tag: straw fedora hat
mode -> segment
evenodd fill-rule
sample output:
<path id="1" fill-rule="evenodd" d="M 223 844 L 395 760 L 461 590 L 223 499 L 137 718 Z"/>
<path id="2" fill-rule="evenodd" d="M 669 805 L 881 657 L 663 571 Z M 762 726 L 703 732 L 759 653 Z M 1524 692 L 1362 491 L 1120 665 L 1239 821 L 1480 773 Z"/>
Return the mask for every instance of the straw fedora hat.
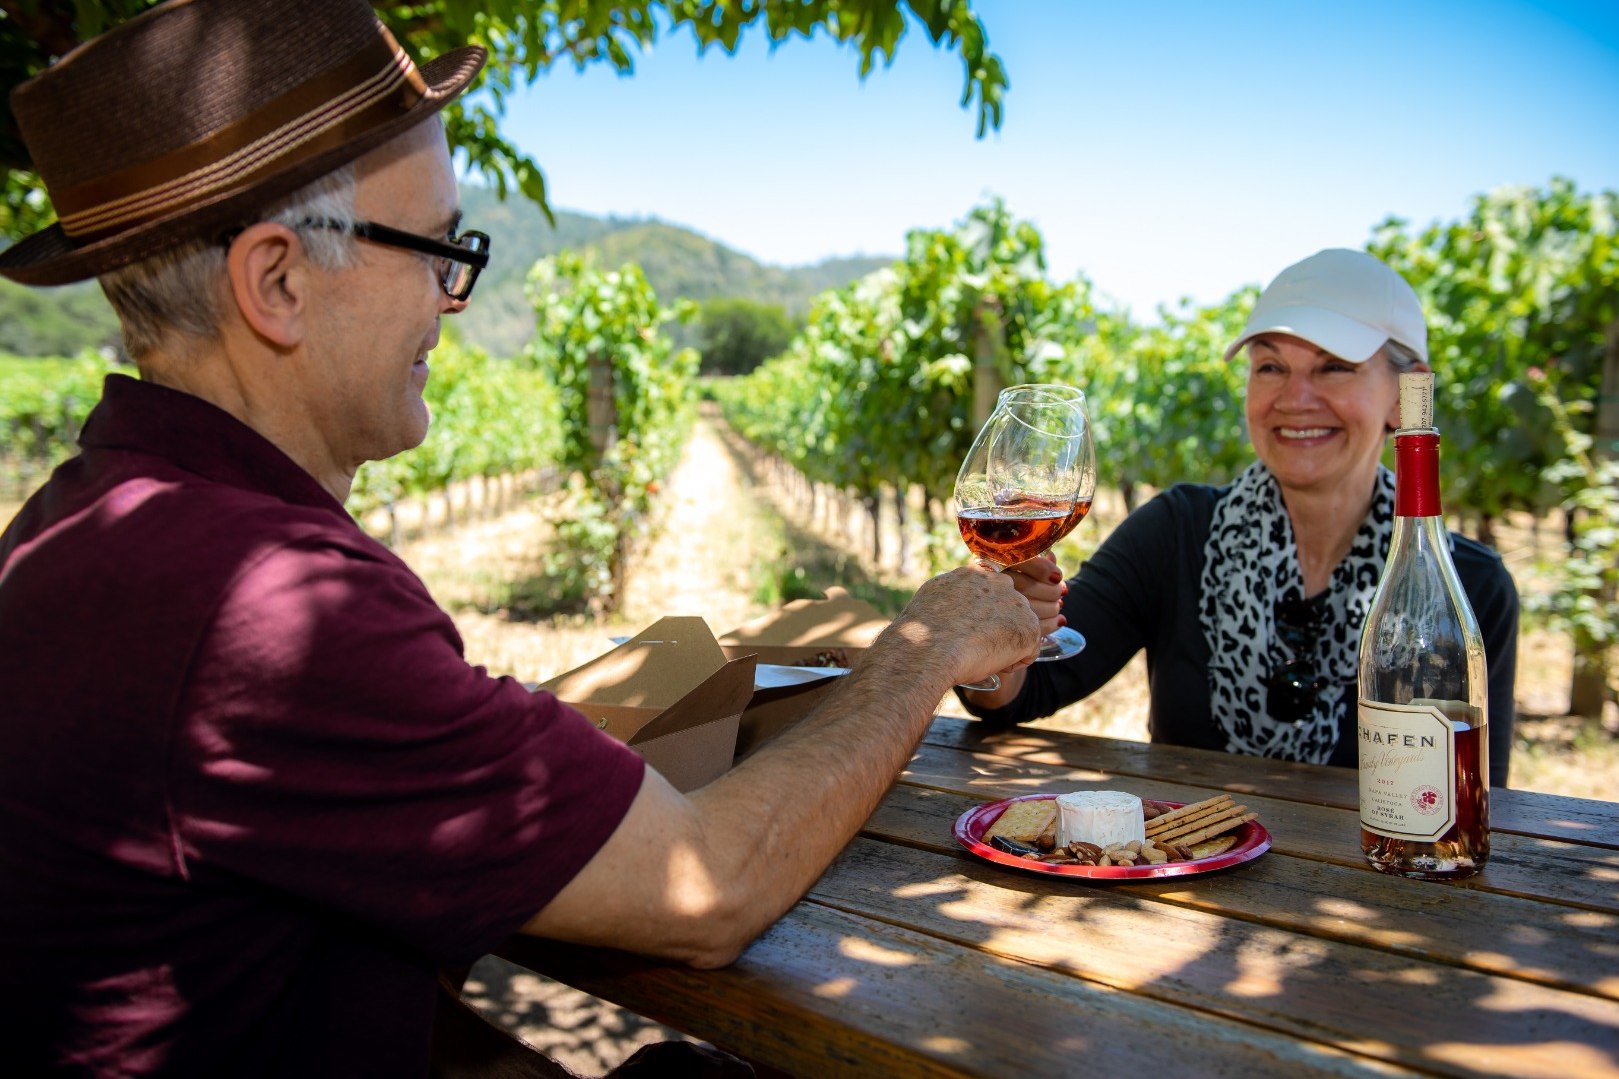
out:
<path id="1" fill-rule="evenodd" d="M 443 108 L 466 88 L 483 65 L 486 52 L 479 46 L 461 47 L 417 69 L 364 0 L 170 0 L 72 51 L 11 93 L 12 109 L 59 220 L 0 253 L 0 274 L 25 284 L 56 285 L 91 277 L 253 218 L 256 211 L 365 153 Z"/>

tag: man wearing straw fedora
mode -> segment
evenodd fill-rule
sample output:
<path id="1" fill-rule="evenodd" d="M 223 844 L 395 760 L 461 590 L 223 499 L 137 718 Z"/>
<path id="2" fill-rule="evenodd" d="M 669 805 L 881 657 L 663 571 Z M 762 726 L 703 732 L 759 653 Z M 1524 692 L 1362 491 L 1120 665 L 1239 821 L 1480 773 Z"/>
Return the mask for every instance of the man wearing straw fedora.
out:
<path id="1" fill-rule="evenodd" d="M 464 967 L 516 930 L 713 966 L 728 962 L 802 894 L 853 834 L 898 774 L 948 687 L 1027 661 L 1040 630 L 1035 615 L 1002 575 L 970 566 L 928 582 L 822 710 L 707 787 L 685 796 L 569 707 L 465 663 L 456 629 L 399 559 L 359 530 L 342 506 L 358 465 L 415 447 L 428 429 L 422 394 L 441 317 L 464 311 L 491 242 L 460 224 L 456 181 L 438 111 L 470 85 L 485 56 L 468 46 L 416 68 L 362 0 L 172 0 L 86 44 L 13 92 L 13 109 L 59 220 L 0 253 L 0 274 L 39 286 L 97 277 L 119 316 L 140 379 L 112 374 L 81 435 L 81 448 L 23 508 L 0 540 L 0 1064 L 9 1074 L 420 1075 L 429 1071 L 437 971 Z"/>

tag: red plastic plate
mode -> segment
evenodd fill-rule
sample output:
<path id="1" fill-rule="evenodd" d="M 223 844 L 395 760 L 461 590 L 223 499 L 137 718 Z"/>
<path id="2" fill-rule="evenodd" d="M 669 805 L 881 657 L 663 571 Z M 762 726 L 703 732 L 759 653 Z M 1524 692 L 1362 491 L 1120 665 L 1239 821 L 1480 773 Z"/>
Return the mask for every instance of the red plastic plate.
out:
<path id="1" fill-rule="evenodd" d="M 1140 866 L 1078 866 L 1041 863 L 1001 851 L 981 841 L 983 835 L 1006 808 L 1015 802 L 1055 798 L 1048 794 L 1034 794 L 980 805 L 962 814 L 954 823 L 954 836 L 970 854 L 1004 867 L 1045 875 L 1056 875 L 1102 881 L 1127 881 L 1202 874 L 1231 867 L 1257 858 L 1271 847 L 1271 835 L 1258 821 L 1247 822 L 1236 831 L 1236 843 L 1223 853 L 1201 859 Z M 1161 802 L 1174 809 L 1184 803 Z"/>

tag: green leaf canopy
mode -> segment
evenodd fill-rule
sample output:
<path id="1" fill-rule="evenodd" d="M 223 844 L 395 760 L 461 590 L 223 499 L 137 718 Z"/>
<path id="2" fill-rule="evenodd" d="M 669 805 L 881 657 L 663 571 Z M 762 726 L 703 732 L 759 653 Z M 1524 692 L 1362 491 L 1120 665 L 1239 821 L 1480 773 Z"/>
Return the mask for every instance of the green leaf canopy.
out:
<path id="1" fill-rule="evenodd" d="M 976 104 L 978 135 L 999 127 L 1007 80 L 1000 58 L 988 51 L 986 30 L 967 0 L 425 0 L 413 3 L 372 0 L 380 17 L 416 57 L 435 56 L 472 41 L 488 47 L 491 58 L 478 90 L 446 111 L 447 134 L 473 173 L 482 174 L 503 197 L 515 189 L 549 211 L 544 174 L 537 163 L 500 134 L 500 122 L 513 92 L 563 61 L 578 69 L 605 62 L 621 73 L 633 72 L 635 52 L 651 48 L 662 34 L 689 28 L 701 52 L 715 45 L 734 53 L 743 33 L 759 26 L 773 43 L 823 34 L 855 49 L 862 79 L 877 63 L 890 64 L 903 37 L 917 28 L 936 46 L 958 51 L 964 64 L 963 107 Z M 0 209 L 0 235 L 14 237 L 33 232 L 54 219 L 7 103 L 11 88 L 44 69 L 76 45 L 156 5 L 157 0 L 0 0 L 0 160 L 8 172 Z"/>

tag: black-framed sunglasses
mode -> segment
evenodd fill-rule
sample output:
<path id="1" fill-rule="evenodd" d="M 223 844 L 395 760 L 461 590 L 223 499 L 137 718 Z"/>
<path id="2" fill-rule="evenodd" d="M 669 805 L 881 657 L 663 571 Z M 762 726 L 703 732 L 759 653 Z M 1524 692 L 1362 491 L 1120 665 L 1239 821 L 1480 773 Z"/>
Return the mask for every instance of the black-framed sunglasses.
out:
<path id="1" fill-rule="evenodd" d="M 1316 671 L 1313 661 L 1320 629 L 1317 611 L 1313 605 L 1299 598 L 1277 601 L 1272 612 L 1277 635 L 1294 657 L 1273 669 L 1266 682 L 1268 713 L 1275 722 L 1297 724 L 1305 721 L 1313 714 L 1320 691 L 1329 683 Z"/>
<path id="2" fill-rule="evenodd" d="M 356 221 L 351 224 L 329 219 L 315 219 L 303 222 L 301 227 L 322 228 L 345 232 L 371 242 L 433 256 L 440 283 L 447 297 L 460 303 L 468 299 L 481 270 L 488 265 L 491 242 L 489 235 L 471 229 L 444 241 L 365 221 Z"/>

